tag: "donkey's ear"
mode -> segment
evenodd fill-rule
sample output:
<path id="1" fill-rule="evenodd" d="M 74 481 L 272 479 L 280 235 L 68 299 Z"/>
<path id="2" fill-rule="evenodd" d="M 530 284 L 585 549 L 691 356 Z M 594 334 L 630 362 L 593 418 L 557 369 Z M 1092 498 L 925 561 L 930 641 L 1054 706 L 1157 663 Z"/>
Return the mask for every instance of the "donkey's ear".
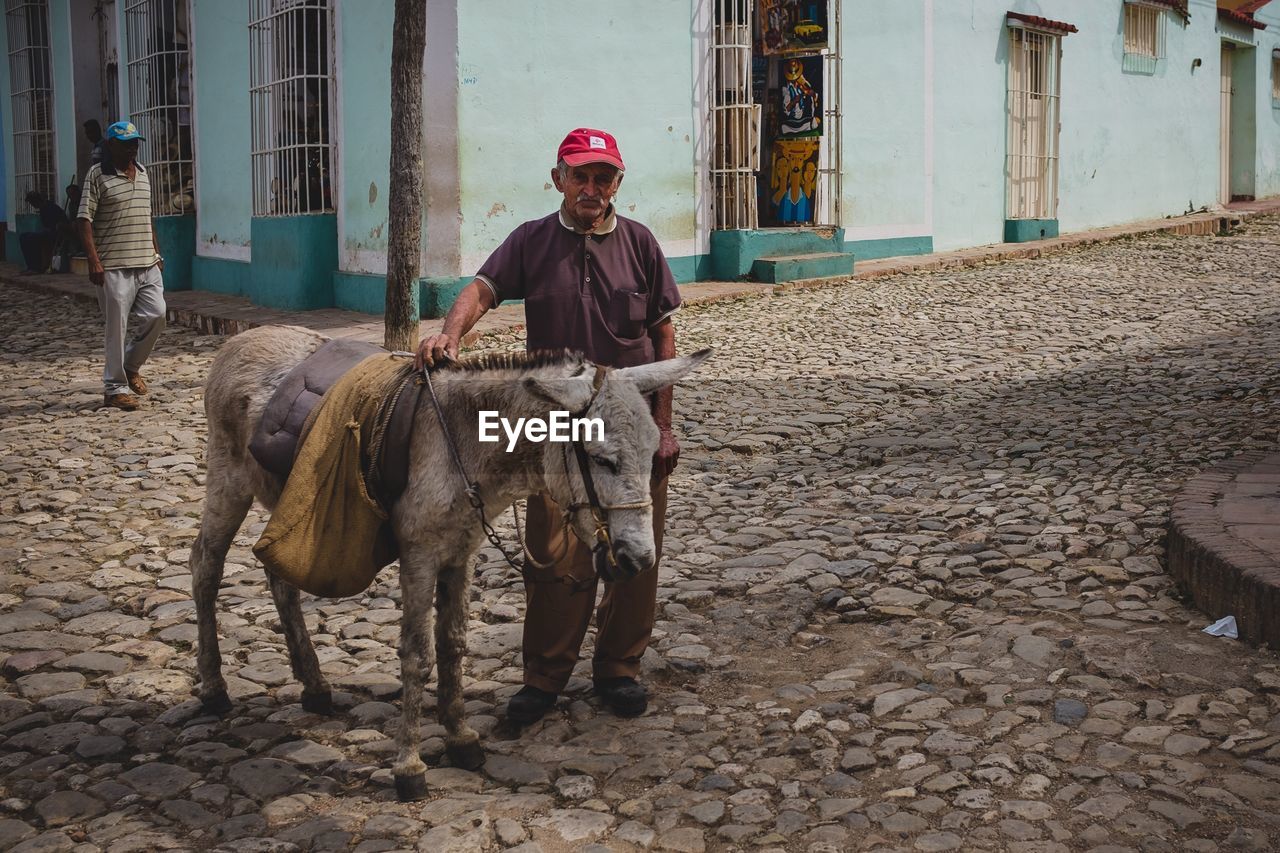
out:
<path id="1" fill-rule="evenodd" d="M 586 374 L 580 377 L 543 379 L 534 377 L 526 377 L 521 384 L 529 394 L 544 402 L 550 403 L 559 409 L 575 412 L 581 411 L 589 404 L 594 391 L 591 374 Z"/>
<path id="2" fill-rule="evenodd" d="M 713 349 L 707 348 L 688 355 L 644 365 L 614 370 L 609 375 L 609 381 L 625 380 L 634 382 L 640 393 L 645 394 L 673 385 L 695 370 L 713 353 Z"/>

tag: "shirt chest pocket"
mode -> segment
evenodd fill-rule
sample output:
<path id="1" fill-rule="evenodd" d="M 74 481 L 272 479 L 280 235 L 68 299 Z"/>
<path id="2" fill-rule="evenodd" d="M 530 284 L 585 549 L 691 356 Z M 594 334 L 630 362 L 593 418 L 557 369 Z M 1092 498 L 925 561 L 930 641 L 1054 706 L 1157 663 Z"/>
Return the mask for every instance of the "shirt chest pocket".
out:
<path id="1" fill-rule="evenodd" d="M 649 293 L 630 291 L 617 291 L 613 294 L 610 305 L 609 318 L 611 328 L 617 337 L 634 339 L 642 336 L 645 330 L 648 308 Z"/>

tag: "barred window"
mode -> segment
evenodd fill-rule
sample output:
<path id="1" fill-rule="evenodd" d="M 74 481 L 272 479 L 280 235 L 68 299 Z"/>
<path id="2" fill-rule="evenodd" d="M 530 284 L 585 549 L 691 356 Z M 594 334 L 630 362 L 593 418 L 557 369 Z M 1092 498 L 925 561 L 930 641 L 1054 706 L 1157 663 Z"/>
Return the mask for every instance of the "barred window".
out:
<path id="1" fill-rule="evenodd" d="M 5 0 L 11 89 L 15 172 L 15 188 L 18 210 L 25 209 L 25 195 L 34 189 L 53 201 L 59 198 L 56 175 L 49 23 L 47 0 Z"/>
<path id="2" fill-rule="evenodd" d="M 1145 3 L 1138 0 L 1124 3 L 1124 70 L 1146 73 L 1154 73 L 1158 61 L 1165 56 L 1166 7 Z"/>
<path id="3" fill-rule="evenodd" d="M 255 216 L 290 215 L 333 211 L 332 165 L 334 161 L 332 129 L 334 83 L 332 0 L 250 0 L 250 76 L 253 212 Z"/>
<path id="4" fill-rule="evenodd" d="M 193 137 L 191 119 L 190 16 L 189 0 L 126 0 L 125 15 L 128 50 L 128 81 L 133 122 L 146 139 L 140 144 L 139 159 L 149 169 L 155 215 L 180 215 L 194 210 Z"/>
<path id="5" fill-rule="evenodd" d="M 1007 88 L 1008 103 L 1007 216 L 1011 219 L 1051 219 L 1057 216 L 1058 198 L 1061 37 L 1056 34 L 1021 28 L 1010 28 L 1010 52 Z"/>

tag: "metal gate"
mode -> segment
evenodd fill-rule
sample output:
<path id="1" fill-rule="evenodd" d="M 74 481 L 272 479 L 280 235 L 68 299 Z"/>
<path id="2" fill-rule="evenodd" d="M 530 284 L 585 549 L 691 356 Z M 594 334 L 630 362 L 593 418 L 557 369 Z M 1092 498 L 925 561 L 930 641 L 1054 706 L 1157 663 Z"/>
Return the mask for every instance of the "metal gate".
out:
<path id="1" fill-rule="evenodd" d="M 760 167 L 760 131 L 761 109 L 753 100 L 752 72 L 753 0 L 717 0 L 711 53 L 713 73 L 711 107 L 712 164 L 710 169 L 714 195 L 714 228 L 718 230 L 752 230 L 758 226 L 757 189 L 757 173 Z"/>
<path id="2" fill-rule="evenodd" d="M 757 229 L 759 225 L 758 185 L 761 169 L 762 111 L 770 106 L 758 103 L 753 81 L 753 44 L 758 35 L 754 12 L 758 0 L 702 0 L 715 6 L 712 33 L 710 120 L 713 227 L 717 230 Z M 822 114 L 826 129 L 820 140 L 815 206 L 814 226 L 838 227 L 841 223 L 842 162 L 840 136 L 842 121 L 841 102 L 840 1 L 832 0 L 828 8 L 828 39 L 822 52 L 825 89 Z"/>
<path id="3" fill-rule="evenodd" d="M 1006 169 L 1007 195 L 1007 219 L 1056 219 L 1058 200 L 1060 75 L 1061 59 L 1061 36 L 1020 27 L 1009 29 L 1010 53 L 1008 84 L 1008 149 Z"/>

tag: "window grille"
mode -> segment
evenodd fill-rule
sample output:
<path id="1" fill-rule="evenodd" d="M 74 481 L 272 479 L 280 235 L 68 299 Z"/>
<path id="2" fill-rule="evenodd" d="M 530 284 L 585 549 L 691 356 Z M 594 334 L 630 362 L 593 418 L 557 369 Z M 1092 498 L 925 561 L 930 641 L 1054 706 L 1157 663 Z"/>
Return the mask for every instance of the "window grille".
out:
<path id="1" fill-rule="evenodd" d="M 25 195 L 32 190 L 42 193 L 47 199 L 59 199 L 56 172 L 49 20 L 46 0 L 5 0 L 12 106 L 16 207 L 20 211 L 25 209 Z"/>
<path id="2" fill-rule="evenodd" d="M 255 216 L 291 215 L 333 211 L 332 165 L 335 161 L 332 140 L 333 97 L 334 93 L 332 0 L 249 0 L 251 135 L 253 210 Z"/>
<path id="3" fill-rule="evenodd" d="M 125 15 L 128 51 L 127 73 L 133 122 L 146 139 L 140 144 L 139 159 L 149 171 L 155 215 L 178 215 L 194 211 L 193 139 L 191 122 L 190 9 L 188 0 L 126 0 Z"/>
<path id="4" fill-rule="evenodd" d="M 1124 70 L 1144 73 L 1154 73 L 1159 60 L 1165 58 L 1165 48 L 1167 8 L 1140 2 L 1125 2 L 1124 7 Z"/>
<path id="5" fill-rule="evenodd" d="M 717 3 L 712 52 L 714 74 L 712 98 L 712 165 L 710 170 L 714 194 L 714 228 L 754 230 L 758 226 L 757 173 L 760 168 L 760 133 L 761 107 L 754 103 L 752 73 L 752 14 L 754 3 L 740 0 L 723 0 Z"/>
<path id="6" fill-rule="evenodd" d="M 1008 85 L 1008 150 L 1006 172 L 1008 193 L 1007 206 L 1009 219 L 1056 219 L 1057 204 L 1061 39 L 1058 35 L 1022 28 L 1011 28 Z"/>

